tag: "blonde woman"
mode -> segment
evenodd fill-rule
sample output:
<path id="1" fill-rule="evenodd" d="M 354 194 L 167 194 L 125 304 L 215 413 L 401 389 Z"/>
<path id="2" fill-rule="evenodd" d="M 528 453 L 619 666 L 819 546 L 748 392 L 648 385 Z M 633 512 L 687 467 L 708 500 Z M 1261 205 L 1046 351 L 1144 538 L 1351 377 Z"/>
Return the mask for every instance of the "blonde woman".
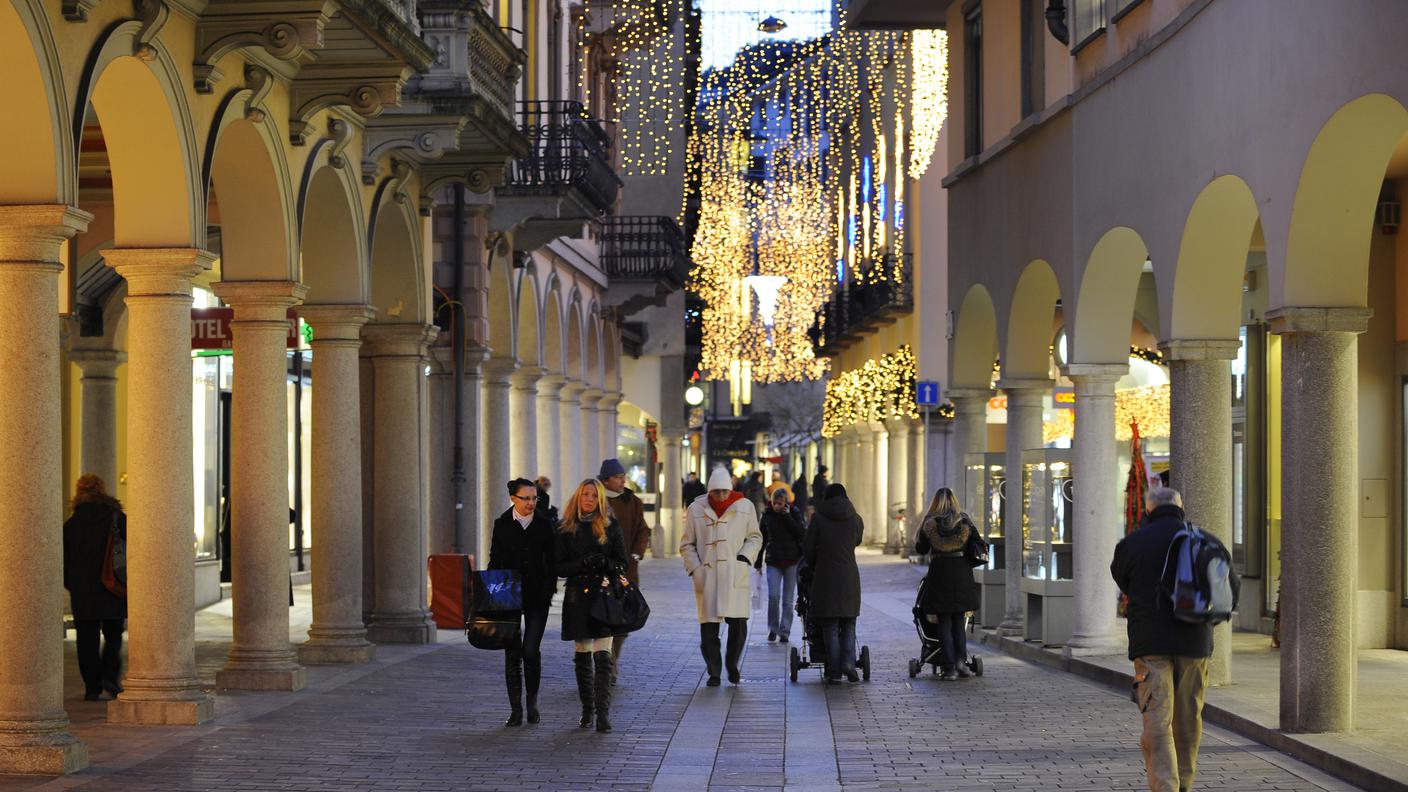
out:
<path id="1" fill-rule="evenodd" d="M 955 495 L 950 488 L 940 488 L 933 497 L 916 541 L 915 551 L 917 555 L 932 554 L 926 578 L 922 608 L 925 614 L 935 616 L 944 657 L 943 680 L 949 681 L 970 675 L 964 664 L 967 659 L 966 634 L 966 612 L 979 609 L 980 591 L 964 551 L 970 537 L 978 531 L 967 514 L 963 512 Z"/>
<path id="2" fill-rule="evenodd" d="M 590 607 L 604 580 L 614 575 L 623 575 L 628 562 L 622 530 L 608 512 L 604 485 L 596 479 L 586 479 L 580 484 L 563 508 L 563 518 L 556 538 L 554 555 L 557 575 L 568 578 L 564 593 L 561 638 L 575 642 L 574 664 L 582 711 L 579 727 L 588 728 L 595 724 L 598 732 L 610 732 L 611 675 L 613 664 L 611 630 L 595 622 L 590 616 Z"/>

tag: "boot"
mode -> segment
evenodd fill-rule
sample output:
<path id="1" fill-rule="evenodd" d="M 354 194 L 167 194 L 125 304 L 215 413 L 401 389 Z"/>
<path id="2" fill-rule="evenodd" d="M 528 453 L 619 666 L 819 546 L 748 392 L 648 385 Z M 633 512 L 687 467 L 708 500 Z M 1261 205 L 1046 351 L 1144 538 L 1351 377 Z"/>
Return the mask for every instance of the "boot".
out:
<path id="1" fill-rule="evenodd" d="M 612 686 L 616 686 L 619 675 L 619 663 L 622 649 L 627 637 L 626 635 L 613 636 L 612 649 L 611 649 L 613 661 L 611 675 L 611 682 Z"/>
<path id="2" fill-rule="evenodd" d="M 538 708 L 538 697 L 541 675 L 541 655 L 535 655 L 524 659 L 524 670 L 526 701 L 526 716 L 528 724 L 537 724 L 541 720 Z"/>
<path id="3" fill-rule="evenodd" d="M 725 663 L 730 683 L 737 685 L 741 682 L 741 674 L 740 663 L 747 636 L 747 621 L 741 619 L 736 621 L 730 621 L 728 627 L 727 650 Z"/>
<path id="4" fill-rule="evenodd" d="M 578 724 L 582 728 L 592 727 L 594 710 L 593 681 L 592 652 L 575 652 L 574 657 L 574 666 L 576 679 L 582 710 L 582 714 Z"/>
<path id="5" fill-rule="evenodd" d="M 612 697 L 611 678 L 614 665 L 612 654 L 609 650 L 594 652 L 595 668 L 595 701 L 596 731 L 601 732 L 610 732 L 612 728 L 609 718 L 609 711 Z"/>
<path id="6" fill-rule="evenodd" d="M 700 625 L 701 629 L 701 652 L 705 661 L 709 686 L 718 686 L 722 662 L 719 639 L 719 623 L 705 623 Z"/>
<path id="7" fill-rule="evenodd" d="M 523 715 L 521 699 L 523 683 L 523 677 L 522 656 L 514 652 L 505 652 L 505 678 L 511 713 L 504 725 L 508 727 L 515 727 L 522 725 Z"/>

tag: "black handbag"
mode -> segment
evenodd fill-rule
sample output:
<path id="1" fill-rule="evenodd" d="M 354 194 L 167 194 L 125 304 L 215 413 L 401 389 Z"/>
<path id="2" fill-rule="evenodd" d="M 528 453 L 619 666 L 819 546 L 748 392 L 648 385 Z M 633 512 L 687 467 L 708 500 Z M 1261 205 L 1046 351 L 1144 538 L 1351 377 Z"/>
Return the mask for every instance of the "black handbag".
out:
<path id="1" fill-rule="evenodd" d="M 987 565 L 990 559 L 989 544 L 977 533 L 976 529 L 970 527 L 969 539 L 965 544 L 963 552 L 965 560 L 974 568 Z"/>
<path id="2" fill-rule="evenodd" d="M 471 608 L 465 627 L 468 641 L 474 647 L 487 650 L 503 650 L 518 646 L 521 640 L 521 582 L 517 570 L 482 570 L 474 574 Z"/>
<path id="3" fill-rule="evenodd" d="M 651 610 L 643 595 L 638 588 L 623 576 L 617 575 L 593 594 L 588 614 L 592 621 L 611 630 L 613 634 L 624 634 L 639 630 L 646 624 Z"/>

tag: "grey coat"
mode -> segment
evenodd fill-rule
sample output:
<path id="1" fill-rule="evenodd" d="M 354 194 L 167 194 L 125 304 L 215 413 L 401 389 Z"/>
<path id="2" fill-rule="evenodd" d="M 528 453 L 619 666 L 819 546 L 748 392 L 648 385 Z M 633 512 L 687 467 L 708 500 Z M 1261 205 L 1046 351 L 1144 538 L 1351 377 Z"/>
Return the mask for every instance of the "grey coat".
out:
<path id="1" fill-rule="evenodd" d="M 855 618 L 860 614 L 861 588 L 855 550 L 862 540 L 864 529 L 863 521 L 846 497 L 833 497 L 822 501 L 812 519 L 803 540 L 803 556 L 811 571 L 810 603 L 809 618 Z"/>

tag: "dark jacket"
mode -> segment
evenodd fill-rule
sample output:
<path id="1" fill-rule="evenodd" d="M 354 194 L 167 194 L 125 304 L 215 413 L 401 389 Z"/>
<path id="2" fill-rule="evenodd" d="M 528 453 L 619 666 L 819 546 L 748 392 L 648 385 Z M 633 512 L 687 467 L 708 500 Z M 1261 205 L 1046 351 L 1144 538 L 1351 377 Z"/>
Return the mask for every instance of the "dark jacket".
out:
<path id="1" fill-rule="evenodd" d="M 639 562 L 633 556 L 639 556 L 643 558 L 649 546 L 649 542 L 652 532 L 645 519 L 643 502 L 627 486 L 619 496 L 606 498 L 610 512 L 620 527 L 628 559 L 626 563 L 626 576 L 634 584 L 639 585 Z"/>
<path id="2" fill-rule="evenodd" d="M 554 561 L 555 527 L 536 510 L 526 530 L 517 522 L 511 507 L 497 518 L 493 526 L 488 569 L 511 569 L 519 571 L 522 583 L 524 609 L 549 607 L 556 590 L 557 575 Z"/>
<path id="3" fill-rule="evenodd" d="M 687 508 L 697 497 L 707 494 L 707 486 L 702 482 L 697 479 L 694 481 L 686 481 L 683 485 L 682 491 L 683 505 Z"/>
<path id="4" fill-rule="evenodd" d="M 759 525 L 763 540 L 763 552 L 759 557 L 771 566 L 784 567 L 794 565 L 801 557 L 805 531 L 801 512 L 793 505 L 784 513 L 775 512 L 770 506 L 763 514 Z"/>
<path id="5" fill-rule="evenodd" d="M 803 476 L 800 475 L 791 486 L 794 499 L 792 505 L 803 515 L 805 515 L 809 499 L 807 483 Z"/>
<path id="6" fill-rule="evenodd" d="M 75 501 L 73 515 L 63 524 L 63 585 L 70 592 L 72 616 L 79 620 L 125 619 L 127 615 L 127 602 L 108 591 L 101 582 L 102 569 L 106 558 L 109 535 L 114 519 L 121 536 L 126 537 L 126 518 L 118 501 L 106 495 L 91 495 Z"/>
<path id="7" fill-rule="evenodd" d="M 966 513 L 944 515 L 941 519 L 937 514 L 925 518 L 916 541 L 915 552 L 919 555 L 931 553 L 929 568 L 926 576 L 922 606 L 927 613 L 961 613 L 977 610 L 980 604 L 980 589 L 975 579 L 972 569 L 964 555 L 964 548 L 976 529 Z"/>
<path id="8" fill-rule="evenodd" d="M 854 551 L 863 538 L 864 525 L 848 498 L 838 496 L 824 500 L 817 508 L 803 539 L 803 556 L 811 571 L 810 608 L 807 617 L 824 619 L 857 617 L 860 611 L 861 593 L 860 578 Z"/>
<path id="9" fill-rule="evenodd" d="M 537 514 L 548 521 L 550 525 L 555 527 L 559 519 L 556 507 L 552 506 L 549 493 L 539 487 L 536 488 L 538 499 L 535 510 Z"/>
<path id="10" fill-rule="evenodd" d="M 1174 535 L 1186 523 L 1183 509 L 1172 505 L 1163 505 L 1149 514 L 1140 528 L 1122 539 L 1115 549 L 1111 572 L 1119 587 L 1129 597 L 1127 626 L 1130 659 L 1153 655 L 1174 655 L 1190 657 L 1209 657 L 1212 652 L 1212 626 L 1184 622 L 1175 618 L 1166 597 L 1160 595 L 1162 577 L 1170 543 Z M 1235 601 L 1239 591 L 1239 580 L 1234 570 L 1230 576 Z"/>
<path id="11" fill-rule="evenodd" d="M 564 588 L 561 636 L 563 640 L 585 640 L 612 636 L 611 631 L 593 622 L 589 615 L 592 596 L 612 574 L 624 574 L 627 555 L 620 527 L 613 518 L 606 528 L 606 542 L 602 544 L 597 541 L 589 525 L 581 525 L 571 534 L 559 529 L 555 540 L 554 559 L 558 576 L 568 578 Z"/>
<path id="12" fill-rule="evenodd" d="M 824 492 L 829 483 L 824 474 L 819 473 L 812 479 L 812 489 L 811 498 L 812 506 L 819 509 L 821 504 L 824 500 Z"/>

